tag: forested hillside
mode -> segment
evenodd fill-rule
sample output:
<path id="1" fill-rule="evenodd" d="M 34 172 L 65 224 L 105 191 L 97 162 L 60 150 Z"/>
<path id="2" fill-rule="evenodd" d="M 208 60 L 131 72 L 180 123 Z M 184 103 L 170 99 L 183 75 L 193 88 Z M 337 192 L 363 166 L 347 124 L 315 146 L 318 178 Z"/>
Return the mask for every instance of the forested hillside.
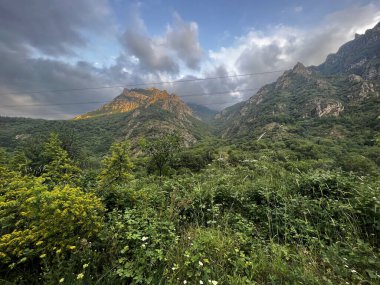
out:
<path id="1" fill-rule="evenodd" d="M 93 111 L 69 120 L 52 120 L 0 117 L 0 284 L 224 284 L 380 284 L 380 88 L 379 76 L 380 24 L 343 46 L 336 55 L 330 55 L 322 65 L 307 67 L 300 63 L 284 73 L 274 82 L 264 86 L 248 100 L 216 113 L 205 107 L 185 104 L 179 96 L 157 89 L 126 89 L 112 101 Z"/>
<path id="2" fill-rule="evenodd" d="M 380 154 L 380 146 L 335 145 L 333 141 L 322 140 L 254 141 L 227 145 L 222 141 L 209 141 L 186 150 L 175 135 L 139 142 L 140 155 L 136 156 L 131 153 L 132 146 L 125 142 L 114 143 L 99 169 L 80 168 L 75 152 L 68 155 L 57 135 L 52 134 L 44 143 L 33 150 L 20 149 L 11 154 L 1 153 L 1 237 L 0 241 L 1 275 L 3 281 L 20 284 L 199 284 L 266 284 L 270 283 L 341 284 L 366 280 L 373 285 L 379 282 L 379 210 L 380 203 L 379 156 L 375 162 L 373 154 Z"/>

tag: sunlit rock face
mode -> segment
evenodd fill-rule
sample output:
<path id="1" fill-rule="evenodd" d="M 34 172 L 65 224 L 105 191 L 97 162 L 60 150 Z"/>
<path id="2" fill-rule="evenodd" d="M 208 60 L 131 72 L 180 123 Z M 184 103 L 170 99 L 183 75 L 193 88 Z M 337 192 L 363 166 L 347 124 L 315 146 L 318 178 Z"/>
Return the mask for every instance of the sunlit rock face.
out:
<path id="1" fill-rule="evenodd" d="M 110 102 L 102 106 L 98 109 L 76 117 L 75 119 L 81 119 L 88 118 L 110 114 L 130 112 L 131 111 L 140 108 L 147 108 L 152 105 L 154 105 L 162 109 L 170 112 L 183 119 L 187 116 L 192 116 L 192 111 L 181 99 L 181 98 L 174 94 L 170 94 L 166 91 L 153 88 L 147 89 L 124 89 L 122 93 Z"/>

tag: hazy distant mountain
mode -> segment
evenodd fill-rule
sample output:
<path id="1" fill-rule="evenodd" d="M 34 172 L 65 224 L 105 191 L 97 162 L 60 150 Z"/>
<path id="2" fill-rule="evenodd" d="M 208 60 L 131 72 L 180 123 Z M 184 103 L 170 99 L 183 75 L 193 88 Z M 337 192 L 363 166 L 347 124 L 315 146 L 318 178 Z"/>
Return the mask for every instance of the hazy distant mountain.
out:
<path id="1" fill-rule="evenodd" d="M 187 103 L 187 104 L 191 109 L 194 116 L 202 120 L 203 121 L 208 122 L 213 119 L 218 112 L 219 111 L 213 110 L 211 109 L 202 105 L 197 104 L 193 103 Z"/>

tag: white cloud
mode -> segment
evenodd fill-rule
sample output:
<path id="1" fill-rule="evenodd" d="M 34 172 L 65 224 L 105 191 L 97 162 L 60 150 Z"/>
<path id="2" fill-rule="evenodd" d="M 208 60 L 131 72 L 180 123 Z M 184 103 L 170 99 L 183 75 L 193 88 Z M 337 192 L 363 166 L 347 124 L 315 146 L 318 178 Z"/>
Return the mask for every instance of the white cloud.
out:
<path id="1" fill-rule="evenodd" d="M 208 70 L 209 72 L 222 66 L 227 70 L 229 74 L 241 74 L 263 72 L 278 70 L 288 69 L 292 67 L 299 61 L 307 65 L 317 65 L 321 64 L 329 53 L 336 52 L 341 45 L 354 38 L 355 33 L 363 33 L 366 29 L 371 28 L 380 20 L 380 12 L 374 4 L 357 7 L 352 7 L 329 15 L 320 23 L 311 29 L 305 29 L 301 27 L 294 27 L 283 25 L 269 26 L 265 32 L 253 29 L 246 34 L 239 37 L 229 46 L 225 46 L 218 49 L 208 51 L 208 62 L 203 64 L 203 71 Z M 231 90 L 237 89 L 256 88 L 273 81 L 282 73 L 276 73 L 251 77 L 244 77 L 239 80 L 233 80 L 234 84 L 230 85 Z M 236 98 L 232 93 L 224 96 L 224 100 L 235 102 Z M 256 92 L 240 94 L 242 99 L 246 99 Z"/>
<path id="2" fill-rule="evenodd" d="M 122 36 L 121 41 L 128 55 L 132 56 L 138 60 L 137 64 L 144 72 L 160 73 L 179 74 L 180 70 L 180 66 L 184 65 L 191 70 L 198 70 L 199 68 L 203 53 L 198 38 L 198 25 L 194 22 L 185 22 L 176 12 L 173 16 L 173 23 L 168 25 L 165 34 L 154 37 L 150 36 L 143 20 L 139 15 L 137 8 L 131 17 L 130 26 Z"/>
<path id="3" fill-rule="evenodd" d="M 311 29 L 283 25 L 269 26 L 264 30 L 250 29 L 247 33 L 237 37 L 230 44 L 204 52 L 198 38 L 199 28 L 196 22 L 183 20 L 178 14 L 174 14 L 173 20 L 161 35 L 152 36 L 138 13 L 138 6 L 129 16 L 129 27 L 120 38 L 124 49 L 117 57 L 112 58 L 112 65 L 94 65 L 87 62 L 69 62 L 53 56 L 60 53 L 64 54 L 84 44 L 80 31 L 88 29 L 90 21 L 82 22 L 80 15 L 86 14 L 84 8 L 92 1 L 86 1 L 75 14 L 67 19 L 75 18 L 64 32 L 68 35 L 56 43 L 54 31 L 47 29 L 44 35 L 46 39 L 37 45 L 39 30 L 33 30 L 38 36 L 33 36 L 29 31 L 33 26 L 22 32 L 16 32 L 25 27 L 14 24 L 14 19 L 2 18 L 0 28 L 0 53 L 2 60 L 0 67 L 0 93 L 9 93 L 26 90 L 48 90 L 78 88 L 107 85 L 115 85 L 148 82 L 168 81 L 206 77 L 213 77 L 289 69 L 299 60 L 306 65 L 314 65 L 322 63 L 328 54 L 336 51 L 344 43 L 353 38 L 355 33 L 362 33 L 380 21 L 380 12 L 377 6 L 371 5 L 352 7 L 329 15 Z M 217 109 L 221 109 L 253 95 L 256 91 L 240 91 L 247 89 L 254 89 L 275 80 L 281 73 L 257 75 L 175 84 L 156 85 L 160 88 L 165 88 L 179 95 L 213 93 L 209 95 L 183 97 L 187 101 L 206 105 Z M 68 94 L 43 93 L 5 96 L 0 97 L 2 105 L 45 103 L 60 103 L 80 101 L 77 93 Z M 118 94 L 118 89 L 81 92 L 82 101 L 102 101 L 110 99 Z M 98 107 L 90 105 L 78 105 L 74 107 L 61 106 L 49 107 L 49 112 L 76 114 L 85 112 Z M 51 54 L 51 58 L 31 58 L 24 46 L 34 45 L 41 53 Z M 40 116 L 45 112 L 36 108 L 23 109 L 22 114 Z M 12 26 L 14 37 L 7 41 L 5 27 Z M 101 26 L 102 20 L 97 18 L 97 13 L 90 19 L 97 19 L 96 29 Z M 103 10 L 107 15 L 109 9 L 100 5 Z M 7 115 L 13 115 L 12 110 L 6 110 Z M 4 108 L 0 112 L 4 114 Z"/>
<path id="4" fill-rule="evenodd" d="M 165 36 L 165 40 L 170 48 L 174 50 L 179 58 L 184 61 L 189 68 L 194 69 L 199 69 L 200 62 L 202 57 L 202 50 L 200 44 L 198 40 L 198 27 L 197 23 L 193 22 L 188 23 L 182 20 L 178 13 L 175 13 L 174 18 L 174 26 L 169 25 Z"/>

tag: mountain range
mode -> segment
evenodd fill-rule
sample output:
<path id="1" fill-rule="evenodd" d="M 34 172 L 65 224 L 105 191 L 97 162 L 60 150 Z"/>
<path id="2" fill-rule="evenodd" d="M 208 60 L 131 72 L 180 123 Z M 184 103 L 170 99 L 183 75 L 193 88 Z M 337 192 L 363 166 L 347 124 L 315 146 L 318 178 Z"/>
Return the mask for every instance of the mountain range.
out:
<path id="1" fill-rule="evenodd" d="M 126 89 L 112 101 L 95 110 L 66 121 L 53 121 L 19 118 L 0 117 L 0 147 L 10 147 L 31 136 L 36 136 L 55 130 L 59 132 L 69 129 L 74 132 L 85 141 L 89 141 L 88 146 L 92 151 L 101 151 L 115 139 L 136 139 L 140 137 L 156 136 L 161 133 L 179 132 L 188 146 L 208 136 L 222 137 L 226 139 L 245 138 L 260 139 L 265 136 L 274 139 L 286 139 L 294 136 L 309 137 L 328 137 L 334 139 L 342 139 L 358 136 L 365 140 L 372 140 L 380 130 L 380 23 L 368 30 L 362 35 L 358 35 L 351 41 L 346 43 L 334 54 L 330 54 L 322 65 L 306 67 L 301 63 L 297 63 L 292 69 L 285 72 L 273 83 L 265 85 L 255 94 L 247 100 L 227 108 L 218 113 L 205 107 L 193 104 L 187 104 L 178 96 L 156 88 L 144 89 Z"/>

